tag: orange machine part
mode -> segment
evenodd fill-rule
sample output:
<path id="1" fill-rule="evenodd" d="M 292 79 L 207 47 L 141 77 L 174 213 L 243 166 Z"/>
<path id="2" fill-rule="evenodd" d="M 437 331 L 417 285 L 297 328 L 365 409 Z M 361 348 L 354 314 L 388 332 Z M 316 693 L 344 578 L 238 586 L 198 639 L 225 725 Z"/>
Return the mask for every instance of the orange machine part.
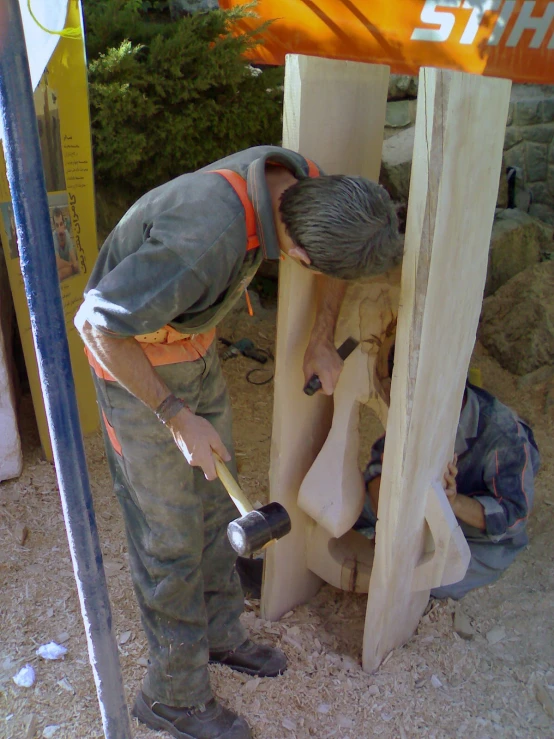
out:
<path id="1" fill-rule="evenodd" d="M 259 0 L 256 9 L 259 18 L 245 19 L 237 25 L 238 30 L 253 30 L 263 21 L 272 20 L 269 29 L 264 33 L 259 46 L 248 55 L 254 62 L 269 64 L 283 64 L 287 53 L 296 53 L 330 58 L 386 64 L 396 73 L 416 75 L 421 66 L 445 68 L 496 77 L 508 78 L 518 82 L 554 83 L 554 2 L 546 0 L 418 0 Z M 220 0 L 220 7 L 229 8 L 244 4 L 244 0 Z"/>

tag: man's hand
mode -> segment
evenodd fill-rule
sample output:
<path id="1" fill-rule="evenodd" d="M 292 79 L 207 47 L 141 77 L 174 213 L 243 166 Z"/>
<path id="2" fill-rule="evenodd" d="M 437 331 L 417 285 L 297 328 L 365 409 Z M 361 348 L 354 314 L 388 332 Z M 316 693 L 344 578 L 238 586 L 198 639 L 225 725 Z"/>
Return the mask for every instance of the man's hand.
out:
<path id="1" fill-rule="evenodd" d="M 78 329 L 85 343 L 101 366 L 113 376 L 120 385 L 151 409 L 158 408 L 162 401 L 168 397 L 170 390 L 154 369 L 137 341 L 133 338 L 116 338 L 103 333 L 85 321 Z M 202 468 L 207 480 L 213 480 L 217 476 L 211 450 L 216 451 L 224 461 L 229 461 L 231 457 L 214 427 L 205 419 L 184 408 L 172 418 L 168 424 L 177 445 L 189 463 Z"/>
<path id="2" fill-rule="evenodd" d="M 486 531 L 486 525 L 484 509 L 481 503 L 469 496 L 457 492 L 456 477 L 458 473 L 457 464 L 457 455 L 455 455 L 453 461 L 447 465 L 447 469 L 444 474 L 444 488 L 450 504 L 457 519 L 476 528 L 481 531 Z"/>
<path id="3" fill-rule="evenodd" d="M 231 460 L 231 456 L 222 441 L 219 435 L 210 422 L 203 418 L 194 414 L 184 407 L 180 412 L 173 417 L 168 424 L 177 445 L 190 465 L 194 467 L 201 467 L 207 480 L 214 480 L 217 476 L 212 450 L 218 453 L 223 460 L 227 462 Z"/>
<path id="4" fill-rule="evenodd" d="M 456 477 L 458 473 L 457 464 L 457 455 L 454 455 L 453 461 L 448 463 L 447 468 L 444 474 L 444 489 L 453 511 L 455 512 L 455 506 L 458 493 L 457 494 Z"/>
<path id="5" fill-rule="evenodd" d="M 321 381 L 321 392 L 326 395 L 332 395 L 337 384 L 343 365 L 343 361 L 338 354 L 334 345 L 330 340 L 320 340 L 316 341 L 310 341 L 304 357 L 303 370 L 306 384 L 315 373 Z"/>
<path id="6" fill-rule="evenodd" d="M 334 342 L 335 327 L 340 308 L 346 289 L 346 283 L 324 275 L 320 274 L 316 276 L 316 315 L 307 349 L 304 357 L 303 370 L 306 384 L 314 374 L 318 376 L 322 385 L 321 392 L 327 395 L 332 395 L 334 391 L 344 363 L 335 349 Z"/>

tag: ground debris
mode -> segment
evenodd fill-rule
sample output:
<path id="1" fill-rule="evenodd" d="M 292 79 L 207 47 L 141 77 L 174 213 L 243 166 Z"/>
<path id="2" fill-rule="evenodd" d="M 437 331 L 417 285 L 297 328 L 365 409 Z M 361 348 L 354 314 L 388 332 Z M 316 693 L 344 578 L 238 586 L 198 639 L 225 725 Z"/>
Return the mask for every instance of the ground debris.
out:
<path id="1" fill-rule="evenodd" d="M 38 720 L 36 714 L 32 713 L 25 717 L 23 721 L 23 739 L 35 739 L 38 727 Z"/>
<path id="2" fill-rule="evenodd" d="M 537 700 L 547 714 L 549 716 L 554 719 L 554 701 L 551 696 L 546 686 L 540 682 L 536 682 L 534 688 L 535 696 Z"/>
<path id="3" fill-rule="evenodd" d="M 474 637 L 475 633 L 468 615 L 458 606 L 455 611 L 454 616 L 454 629 L 457 634 L 464 639 L 469 640 Z"/>
<path id="4" fill-rule="evenodd" d="M 503 640 L 506 636 L 506 631 L 503 626 L 499 625 L 494 627 L 486 633 L 486 638 L 489 644 L 493 645 L 498 643 Z"/>
<path id="5" fill-rule="evenodd" d="M 496 584 L 464 597 L 462 604 L 476 633 L 472 641 L 459 638 L 452 626 L 456 603 L 432 600 L 415 637 L 391 652 L 385 665 L 372 674 L 363 673 L 361 665 L 367 595 L 342 592 L 325 585 L 307 604 L 291 609 L 281 621 L 271 624 L 261 617 L 260 602 L 252 599 L 243 620 L 253 640 L 283 647 L 290 663 L 286 673 L 274 679 L 242 678 L 222 664 L 209 667 L 214 692 L 224 705 L 246 717 L 255 739 L 432 739 L 553 739 L 552 719 L 535 698 L 535 684 L 538 680 L 552 696 L 554 681 L 554 569 L 554 507 L 539 504 L 546 492 L 554 490 L 554 433 L 542 410 L 543 396 L 535 390 L 517 389 L 514 379 L 479 349 L 474 359 L 482 370 L 484 385 L 531 422 L 544 461 L 536 485 L 536 504 L 530 527 L 530 545 Z M 2 483 L 11 517 L 1 517 L 6 529 L 0 549 L 0 699 L 4 717 L 13 714 L 12 720 L 0 724 L 1 739 L 24 739 L 21 717 L 34 713 L 38 718 L 37 739 L 48 724 L 61 726 L 52 739 L 98 739 L 103 735 L 98 705 L 56 484 L 53 466 L 42 462 L 38 435 L 25 442 L 24 484 L 16 480 Z M 101 434 L 85 439 L 103 558 L 110 563 L 108 577 L 115 635 L 131 631 L 121 663 L 127 696 L 131 703 L 144 680 L 148 650 L 128 570 L 123 521 L 108 473 Z M 273 401 L 271 385 L 257 387 L 246 382 L 247 359 L 239 358 L 225 367 L 234 410 L 234 432 L 241 456 L 246 494 L 254 501 L 268 501 L 268 469 Z M 33 652 L 52 638 L 59 644 L 71 645 L 71 657 L 62 662 L 42 663 Z M 228 338 L 250 336 L 256 344 L 269 347 L 270 341 L 258 341 L 258 324 L 246 315 L 243 323 L 240 316 Z M 16 688 L 11 677 L 28 662 L 37 668 L 37 681 L 31 689 Z M 31 533 L 32 547 L 22 549 L 8 532 L 13 520 L 25 521 Z M 361 456 L 365 456 L 376 436 L 360 412 Z M 133 739 L 153 739 L 159 735 L 133 720 Z M 504 627 L 507 637 L 494 646 L 484 636 L 497 625 Z M 441 690 L 431 687 L 433 674 L 445 685 Z M 57 683 L 64 680 L 76 690 L 74 695 Z M 340 727 L 341 716 L 353 722 L 351 728 Z M 70 636 L 62 641 L 59 631 Z M 296 645 L 282 640 L 287 635 Z"/>
<path id="6" fill-rule="evenodd" d="M 29 535 L 29 530 L 27 526 L 18 521 L 16 521 L 12 529 L 12 534 L 17 543 L 22 546 L 25 544 Z"/>

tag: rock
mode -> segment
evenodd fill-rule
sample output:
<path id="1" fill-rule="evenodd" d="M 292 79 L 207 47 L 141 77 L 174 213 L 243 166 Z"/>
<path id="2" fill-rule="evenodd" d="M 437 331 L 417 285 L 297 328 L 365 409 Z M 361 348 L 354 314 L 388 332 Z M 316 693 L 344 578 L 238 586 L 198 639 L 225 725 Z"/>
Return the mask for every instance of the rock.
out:
<path id="1" fill-rule="evenodd" d="M 527 181 L 532 182 L 543 181 L 547 178 L 548 168 L 547 164 L 548 150 L 548 144 L 540 143 L 527 142 L 525 145 L 525 153 Z"/>
<path id="2" fill-rule="evenodd" d="M 388 191 L 392 199 L 396 201 L 407 202 L 409 191 L 414 142 L 415 127 L 412 126 L 396 133 L 385 141 L 383 145 L 381 168 L 379 181 Z"/>
<path id="3" fill-rule="evenodd" d="M 504 142 L 504 150 L 509 149 L 522 141 L 523 141 L 524 137 L 523 133 L 525 129 L 514 126 L 509 126 L 506 130 Z"/>
<path id="4" fill-rule="evenodd" d="M 517 209 L 506 209 L 497 215 L 493 224 L 489 256 L 488 270 L 485 291 L 485 297 L 493 294 L 510 279 L 528 267 L 534 265 L 540 261 L 542 251 L 547 251 L 551 248 L 552 238 L 552 229 L 525 213 Z"/>
<path id="5" fill-rule="evenodd" d="M 554 126 L 551 122 L 546 124 L 538 125 L 526 127 L 518 130 L 522 132 L 523 138 L 528 141 L 540 143 L 550 143 L 554 138 Z"/>
<path id="6" fill-rule="evenodd" d="M 479 337 L 484 346 L 502 366 L 517 375 L 524 375 L 546 365 L 554 364 L 554 303 L 552 299 L 554 288 L 554 261 L 547 261 L 528 268 L 510 280 L 495 293 L 484 301 L 479 332 Z"/>
<path id="7" fill-rule="evenodd" d="M 531 202 L 546 204 L 552 203 L 552 197 L 550 196 L 548 187 L 546 182 L 535 182 L 533 183 L 527 183 L 526 190 L 531 194 L 532 198 L 531 200 L 528 196 L 526 202 L 521 201 L 516 197 L 516 206 L 521 209 L 525 210 L 527 212 L 529 211 Z"/>
<path id="8" fill-rule="evenodd" d="M 389 78 L 388 97 L 389 100 L 402 100 L 408 98 L 416 98 L 418 89 L 418 77 L 414 76 L 395 74 L 391 74 Z"/>
<path id="9" fill-rule="evenodd" d="M 407 99 L 388 102 L 386 108 L 385 126 L 392 128 L 402 128 L 415 123 L 417 101 Z"/>
<path id="10" fill-rule="evenodd" d="M 550 97 L 543 100 L 543 121 L 547 123 L 554 121 L 554 97 Z"/>
<path id="11" fill-rule="evenodd" d="M 515 110 L 515 120 L 518 125 L 523 126 L 538 124 L 543 122 L 543 101 L 539 99 L 529 99 L 527 100 L 521 100 L 516 103 Z"/>
<path id="12" fill-rule="evenodd" d="M 455 611 L 454 616 L 454 629 L 457 634 L 464 639 L 471 640 L 475 634 L 475 632 L 472 626 L 468 615 L 458 606 Z"/>
<path id="13" fill-rule="evenodd" d="M 552 226 L 554 226 L 554 209 L 547 205 L 543 203 L 533 203 L 530 207 L 529 211 L 529 215 L 539 220 Z M 550 246 L 552 247 L 554 252 L 554 244 Z"/>
<path id="14" fill-rule="evenodd" d="M 518 168 L 523 173 L 525 170 L 525 142 L 520 142 L 509 149 L 505 151 L 504 155 L 507 166 Z"/>
<path id="15" fill-rule="evenodd" d="M 550 380 L 554 374 L 554 366 L 543 366 L 537 370 L 529 373 L 518 379 L 517 385 L 519 390 L 531 387 L 542 385 Z"/>

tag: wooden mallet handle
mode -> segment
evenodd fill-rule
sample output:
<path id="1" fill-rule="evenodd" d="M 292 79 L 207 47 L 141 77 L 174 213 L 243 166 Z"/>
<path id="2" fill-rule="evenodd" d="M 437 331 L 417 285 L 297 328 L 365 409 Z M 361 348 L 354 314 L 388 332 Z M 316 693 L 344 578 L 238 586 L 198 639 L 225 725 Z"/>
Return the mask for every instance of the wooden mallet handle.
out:
<path id="1" fill-rule="evenodd" d="M 217 474 L 219 479 L 224 486 L 227 492 L 231 498 L 242 516 L 254 510 L 252 505 L 227 467 L 219 455 L 213 450 L 213 455 Z"/>

